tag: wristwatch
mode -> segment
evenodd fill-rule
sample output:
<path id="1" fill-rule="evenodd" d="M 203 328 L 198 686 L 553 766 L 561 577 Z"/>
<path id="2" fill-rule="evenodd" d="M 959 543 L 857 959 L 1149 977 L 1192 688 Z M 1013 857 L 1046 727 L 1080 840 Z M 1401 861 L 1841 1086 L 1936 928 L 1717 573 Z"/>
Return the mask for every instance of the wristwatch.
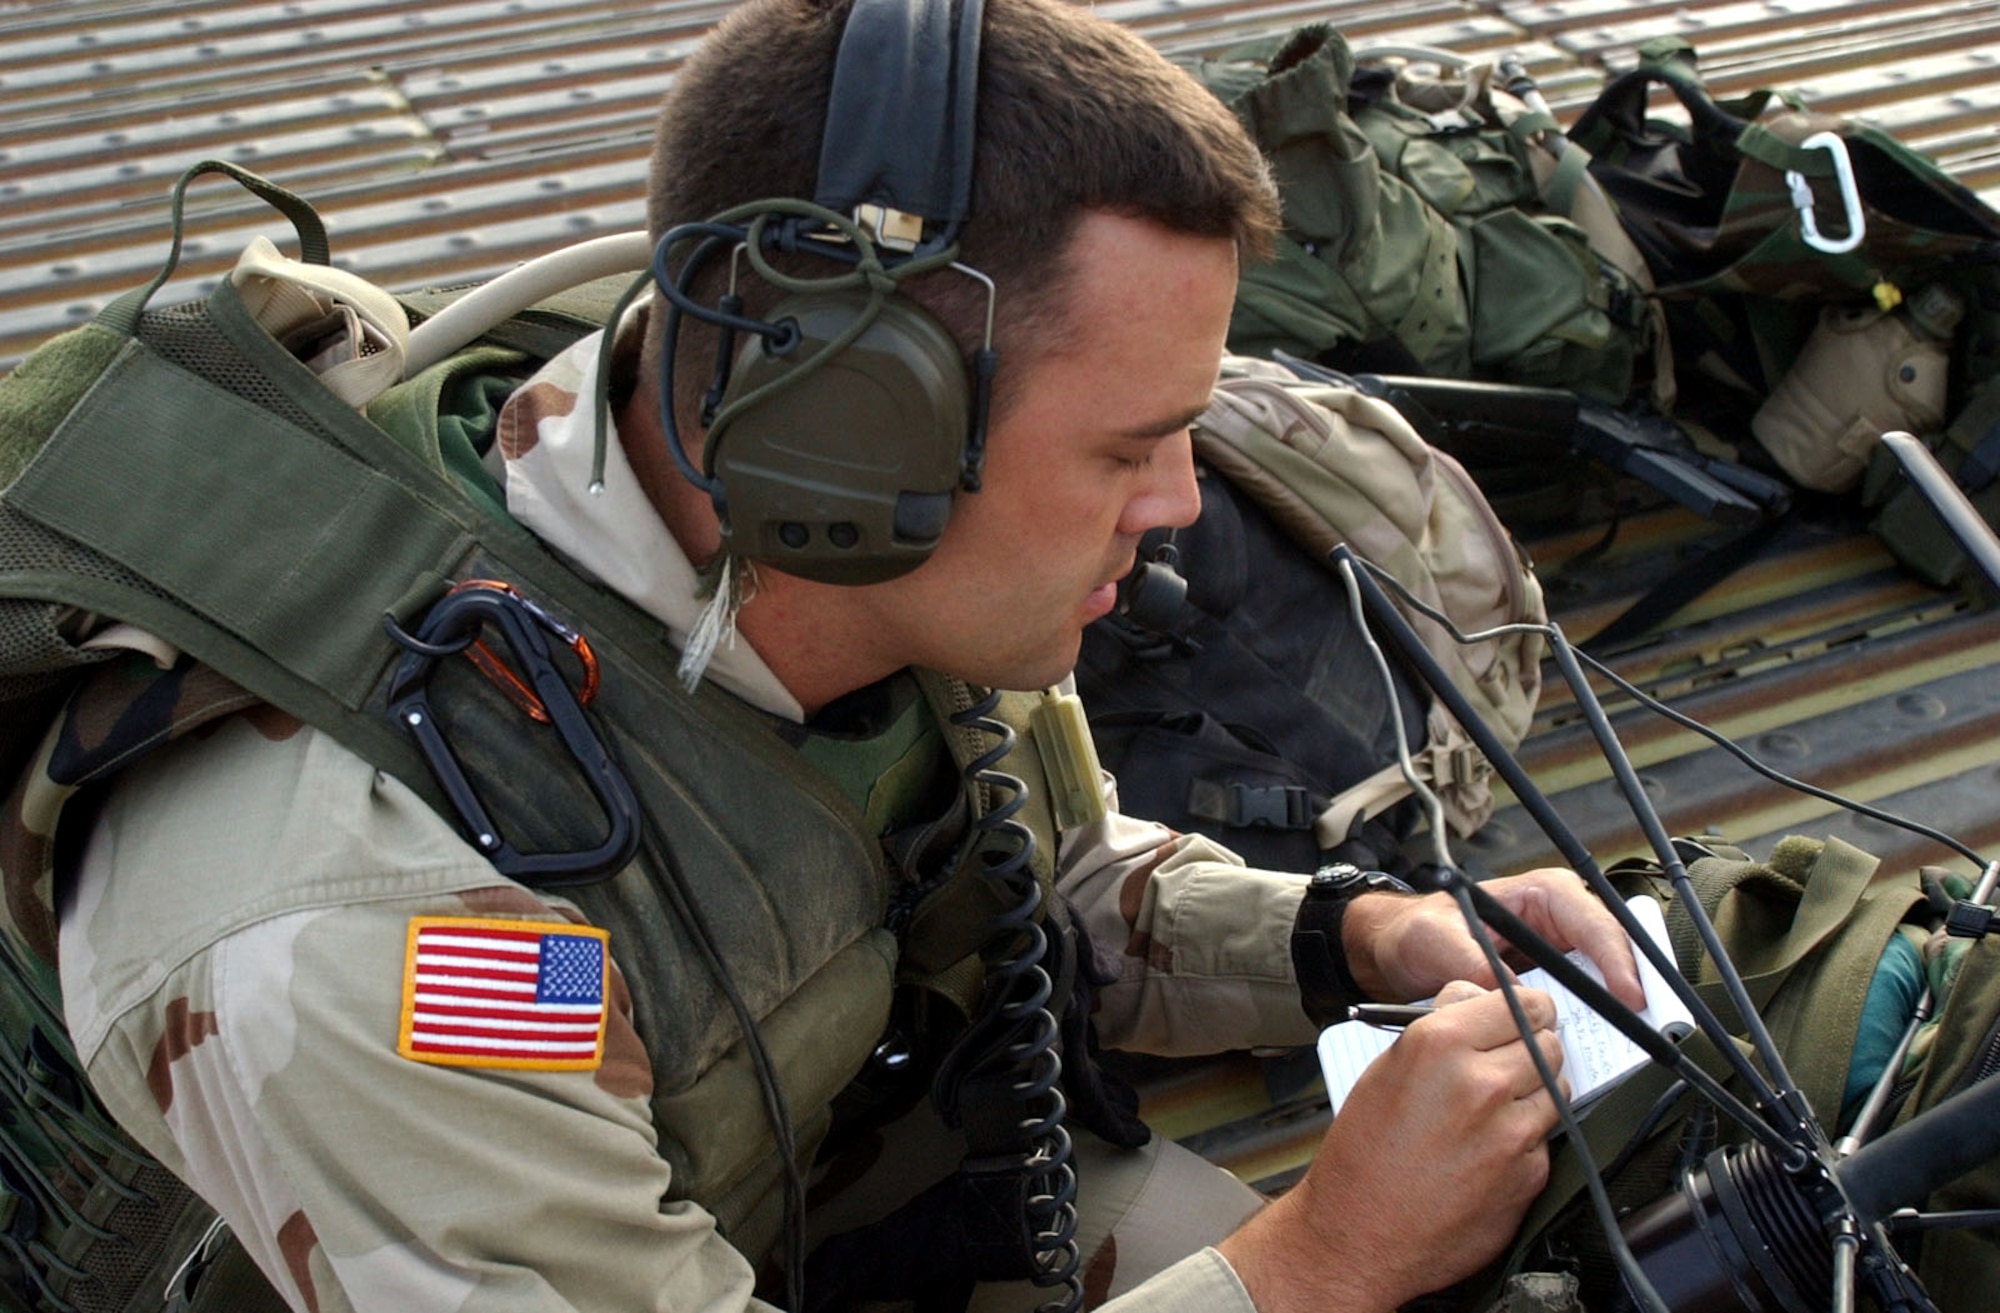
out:
<path id="1" fill-rule="evenodd" d="M 1295 921 L 1291 942 L 1291 953 L 1303 1009 L 1310 1020 L 1321 1027 L 1346 1019 L 1348 1006 L 1370 1000 L 1349 971 L 1341 940 L 1341 922 L 1350 900 L 1369 892 L 1391 892 L 1414 896 L 1415 892 L 1406 882 L 1379 871 L 1365 870 L 1347 862 L 1334 862 L 1321 866 L 1310 879 Z"/>
<path id="2" fill-rule="evenodd" d="M 1365 870 L 1349 862 L 1339 861 L 1320 866 L 1309 881 L 1306 896 L 1309 900 L 1332 901 L 1345 901 L 1366 892 L 1392 892 L 1414 895 L 1415 890 L 1404 881 L 1381 871 Z"/>

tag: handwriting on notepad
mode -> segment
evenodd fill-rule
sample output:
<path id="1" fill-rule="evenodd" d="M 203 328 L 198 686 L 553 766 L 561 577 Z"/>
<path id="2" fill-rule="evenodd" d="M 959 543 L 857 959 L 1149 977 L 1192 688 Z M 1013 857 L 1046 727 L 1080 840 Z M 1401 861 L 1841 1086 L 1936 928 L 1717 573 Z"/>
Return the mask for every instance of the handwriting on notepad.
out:
<path id="1" fill-rule="evenodd" d="M 1570 1083 L 1572 1101 L 1581 1104 L 1647 1061 L 1643 1050 L 1541 969 L 1521 973 L 1520 984 L 1549 992 L 1554 1000 L 1565 1059 L 1563 1071 Z M 1320 1036 L 1318 1051 L 1329 1097 L 1336 1113 L 1364 1069 L 1395 1041 L 1396 1033 L 1349 1020 L 1329 1027 Z M 1691 1014 L 1650 962 L 1634 949 L 1648 1007 L 1637 1015 L 1654 1029 L 1670 1035 L 1692 1024 Z M 1657 901 L 1643 894 L 1627 904 L 1653 941 L 1665 948 L 1668 942 L 1663 914 Z M 1602 984 L 1601 971 L 1580 952 L 1569 953 L 1569 959 Z"/>

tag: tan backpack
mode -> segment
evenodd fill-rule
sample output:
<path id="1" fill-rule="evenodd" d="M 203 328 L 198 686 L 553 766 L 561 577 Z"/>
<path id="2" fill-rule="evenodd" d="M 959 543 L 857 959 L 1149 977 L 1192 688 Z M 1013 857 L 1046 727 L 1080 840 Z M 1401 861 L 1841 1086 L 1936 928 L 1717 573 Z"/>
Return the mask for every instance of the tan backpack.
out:
<path id="1" fill-rule="evenodd" d="M 1469 634 L 1500 626 L 1547 621 L 1543 592 L 1526 558 L 1465 470 L 1451 456 L 1426 444 L 1393 406 L 1346 387 L 1298 380 L 1271 362 L 1231 357 L 1213 399 L 1194 427 L 1196 456 L 1252 497 L 1301 548 L 1322 560 L 1342 541 Z M 1437 623 L 1407 607 L 1406 616 L 1486 721 L 1509 747 L 1519 742 L 1529 729 L 1540 687 L 1541 634 L 1518 632 L 1460 645 Z M 1468 835 L 1491 815 L 1490 767 L 1449 713 L 1433 701 L 1423 748 L 1414 755 L 1419 771 L 1439 793 L 1452 830 Z M 1409 794 L 1397 762 L 1387 762 L 1375 776 L 1337 795 L 1314 825 L 1322 849 L 1339 842 L 1360 818 L 1372 817 Z M 1329 591 L 1329 605 L 1345 605 L 1338 587 Z"/>

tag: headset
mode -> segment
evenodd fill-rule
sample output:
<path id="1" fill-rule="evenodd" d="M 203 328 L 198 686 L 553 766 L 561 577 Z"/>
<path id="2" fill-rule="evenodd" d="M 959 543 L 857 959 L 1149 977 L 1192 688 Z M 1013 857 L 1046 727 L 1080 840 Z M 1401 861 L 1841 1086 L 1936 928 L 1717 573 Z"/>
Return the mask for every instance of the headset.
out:
<path id="1" fill-rule="evenodd" d="M 728 554 L 821 582 L 856 586 L 896 578 L 925 561 L 943 534 L 957 490 L 979 490 L 993 371 L 991 279 L 956 262 L 958 232 L 969 211 L 982 0 L 856 0 L 839 42 L 813 198 L 757 201 L 665 233 L 654 250 L 653 278 L 669 304 L 659 386 L 662 424 L 670 454 L 683 476 L 710 495 Z M 674 352 L 684 314 L 721 330 L 716 364 L 700 408 L 706 435 L 699 469 L 687 457 L 674 419 Z M 906 279 L 947 268 L 985 285 L 986 333 L 968 368 L 954 335 L 901 290 Z M 736 285 L 744 266 L 786 293 L 765 319 L 746 316 Z M 699 304 L 687 291 L 710 261 L 730 261 L 729 289 L 712 305 Z M 816 279 L 778 270 L 771 257 L 799 253 L 827 262 L 831 273 Z"/>
<path id="2" fill-rule="evenodd" d="M 724 553 L 820 582 L 856 586 L 893 579 L 921 565 L 942 538 L 956 493 L 979 491 L 994 369 L 992 280 L 956 260 L 958 235 L 970 206 L 982 0 L 855 0 L 836 53 L 814 197 L 759 200 L 663 233 L 653 252 L 652 279 L 667 302 L 658 386 L 663 435 L 680 474 L 709 495 L 722 529 Z M 964 769 L 968 785 L 989 791 L 995 804 L 974 822 L 992 859 L 983 873 L 1007 902 L 986 948 L 987 991 L 964 1036 L 940 1061 L 932 1096 L 947 1123 L 964 1128 L 969 1153 L 960 1171 L 965 1279 L 1026 1278 L 1053 1293 L 1038 1313 L 1072 1313 L 1081 1303 L 1070 1141 L 1063 1125 L 1062 1066 L 1031 858 L 1034 836 L 1016 817 L 1027 786 L 997 767 L 1015 743 L 992 694 L 950 718 L 994 742 Z M 705 433 L 699 468 L 688 457 L 676 424 L 674 366 L 684 315 L 719 329 L 717 359 L 699 410 Z M 983 285 L 986 303 L 984 339 L 967 365 L 955 336 L 902 290 L 905 280 L 948 269 Z M 801 1188 L 787 1181 L 788 1280 L 794 1309 L 802 1305 Z M 736 285 L 745 267 L 784 294 L 764 319 L 748 316 Z M 726 257 L 729 289 L 708 306 L 690 294 L 704 268 Z M 832 271 L 817 279 L 795 273 L 820 261 Z"/>

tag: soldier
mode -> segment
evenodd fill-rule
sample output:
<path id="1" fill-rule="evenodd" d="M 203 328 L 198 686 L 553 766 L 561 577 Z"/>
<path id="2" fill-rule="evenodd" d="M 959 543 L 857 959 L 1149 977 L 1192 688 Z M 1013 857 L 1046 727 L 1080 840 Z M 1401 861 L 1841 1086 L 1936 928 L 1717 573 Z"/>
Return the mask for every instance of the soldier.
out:
<path id="1" fill-rule="evenodd" d="M 984 19 L 973 209 L 958 256 L 997 284 L 996 371 L 979 490 L 958 492 L 927 560 L 872 583 L 828 582 L 774 563 L 720 518 L 741 510 L 676 467 L 663 409 L 701 475 L 714 330 L 697 323 L 669 342 L 666 302 L 558 357 L 510 397 L 497 425 L 509 513 L 568 562 L 654 617 L 712 686 L 674 713 L 699 748 L 679 760 L 659 741 L 622 744 L 627 766 L 694 800 L 654 851 L 605 884 L 551 895 L 510 882 L 414 794 L 319 731 L 266 708 L 160 750 L 125 771 L 94 818 L 61 928 L 66 1013 L 92 1082 L 124 1126 L 215 1205 L 285 1299 L 300 1310 L 737 1309 L 786 1296 L 785 1159 L 812 1159 L 805 1292 L 812 1306 L 1032 1307 L 1049 1293 L 1014 1276 L 1062 1257 L 1011 1251 L 978 1221 L 977 1151 L 1016 1074 L 979 1090 L 987 1005 L 951 983 L 995 937 L 984 902 L 972 941 L 938 948 L 938 924 L 964 937 L 965 852 L 993 827 L 957 711 L 981 688 L 1036 689 L 1061 682 L 1148 528 L 1188 523 L 1198 510 L 1187 430 L 1216 379 L 1240 253 L 1263 249 L 1277 222 L 1264 165 L 1225 110 L 1133 36 L 1055 0 L 992 0 Z M 1053 898 L 1045 918 L 1080 1191 L 1079 1276 L 1090 1300 L 1140 1309 L 1386 1310 L 1477 1268 L 1499 1250 L 1543 1179 L 1553 1106 L 1453 905 L 1354 881 L 1309 903 L 1303 877 L 1248 869 L 1208 842 L 1112 814 L 1058 828 L 1045 806 L 1025 813 Z M 1316 1019 L 1359 997 L 1403 1000 L 1436 994 L 1443 1003 L 1359 1083 L 1302 1183 L 1270 1206 L 1222 1173 L 1139 1129 L 1089 1055 L 1094 1042 L 1168 1054 L 1310 1041 Z M 846 5 L 833 0 L 751 0 L 728 17 L 680 74 L 663 110 L 650 195 L 654 236 L 750 200 L 811 195 Z M 1626 1002 L 1642 1000 L 1623 934 L 1572 875 L 1544 870 L 1489 886 L 1553 941 L 1588 951 Z M 936 315 L 970 355 L 984 343 L 985 293 L 943 270 L 898 289 Z M 752 1025 L 740 1032 L 676 908 L 679 887 L 713 910 Z M 616 423 L 601 491 L 592 491 L 592 377 L 610 352 Z M 1540 1047 L 1559 1062 L 1548 999 L 1528 994 Z M 765 777 L 701 813 L 704 781 Z M 778 294 L 746 276 L 740 315 L 769 313 Z M 662 357 L 694 381 L 661 395 Z M 774 764 L 809 761 L 816 784 Z"/>

